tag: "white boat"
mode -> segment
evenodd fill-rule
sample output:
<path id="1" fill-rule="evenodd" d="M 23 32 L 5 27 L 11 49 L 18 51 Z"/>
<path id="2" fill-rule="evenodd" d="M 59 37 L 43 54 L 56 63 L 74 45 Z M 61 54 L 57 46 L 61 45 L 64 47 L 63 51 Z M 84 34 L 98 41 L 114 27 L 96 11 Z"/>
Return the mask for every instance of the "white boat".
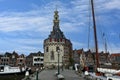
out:
<path id="1" fill-rule="evenodd" d="M 89 73 L 89 75 L 93 78 L 91 79 L 102 80 L 120 80 L 120 76 L 114 75 L 102 76 L 96 76 L 96 73 Z"/>
<path id="2" fill-rule="evenodd" d="M 120 73 L 120 70 L 111 69 L 103 68 L 97 68 L 98 72 L 105 73 L 113 74 L 117 74 Z"/>
<path id="3" fill-rule="evenodd" d="M 7 65 L 0 65 L 0 75 L 3 74 L 14 74 L 21 73 L 25 72 L 25 68 L 16 67 L 12 67 Z"/>

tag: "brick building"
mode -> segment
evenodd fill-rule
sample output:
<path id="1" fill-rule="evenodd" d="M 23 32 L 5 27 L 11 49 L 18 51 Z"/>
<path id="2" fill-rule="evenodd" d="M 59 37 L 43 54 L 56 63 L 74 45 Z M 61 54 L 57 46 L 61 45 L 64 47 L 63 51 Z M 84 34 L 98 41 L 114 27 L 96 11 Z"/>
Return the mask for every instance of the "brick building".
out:
<path id="1" fill-rule="evenodd" d="M 22 67 L 26 66 L 26 61 L 25 63 L 26 58 L 24 54 L 22 54 L 18 56 L 16 63 L 17 66 L 21 66 Z"/>
<path id="2" fill-rule="evenodd" d="M 112 64 L 112 68 L 119 69 L 120 67 L 120 53 L 112 53 L 110 56 L 110 61 Z"/>

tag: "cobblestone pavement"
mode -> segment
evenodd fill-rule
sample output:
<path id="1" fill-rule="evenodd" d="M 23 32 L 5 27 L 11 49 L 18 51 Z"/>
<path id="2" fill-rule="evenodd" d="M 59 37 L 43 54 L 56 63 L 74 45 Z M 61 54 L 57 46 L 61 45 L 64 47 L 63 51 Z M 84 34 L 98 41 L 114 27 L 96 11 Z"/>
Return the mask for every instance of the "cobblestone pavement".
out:
<path id="1" fill-rule="evenodd" d="M 58 71 L 56 70 L 44 70 L 38 74 L 38 79 L 41 80 L 57 80 L 57 76 L 54 74 Z M 60 71 L 60 75 L 61 74 L 64 76 L 65 80 L 84 80 L 84 78 L 79 76 L 79 75 L 76 74 L 74 70 L 63 70 L 65 71 Z M 35 80 L 36 80 L 36 77 L 34 77 L 30 79 Z"/>

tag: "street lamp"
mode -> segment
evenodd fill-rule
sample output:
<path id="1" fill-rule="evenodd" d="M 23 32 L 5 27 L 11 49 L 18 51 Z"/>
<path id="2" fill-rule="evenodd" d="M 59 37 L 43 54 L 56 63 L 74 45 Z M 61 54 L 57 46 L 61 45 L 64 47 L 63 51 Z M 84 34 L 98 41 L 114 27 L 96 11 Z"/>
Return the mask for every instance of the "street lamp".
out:
<path id="1" fill-rule="evenodd" d="M 65 56 L 62 56 L 62 72 L 64 67 L 63 61 L 64 57 Z"/>
<path id="2" fill-rule="evenodd" d="M 36 69 L 36 80 L 38 80 L 38 69 Z"/>
<path id="3" fill-rule="evenodd" d="M 60 73 L 59 62 L 59 61 L 60 49 L 61 48 L 57 47 L 58 57 L 58 76 Z"/>

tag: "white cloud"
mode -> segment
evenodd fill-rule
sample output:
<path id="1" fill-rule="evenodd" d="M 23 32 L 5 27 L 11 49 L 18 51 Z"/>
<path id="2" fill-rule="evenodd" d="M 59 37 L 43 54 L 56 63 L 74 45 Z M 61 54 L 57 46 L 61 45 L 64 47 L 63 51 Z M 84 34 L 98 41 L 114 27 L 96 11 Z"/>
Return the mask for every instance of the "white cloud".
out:
<path id="1" fill-rule="evenodd" d="M 69 30 L 67 29 L 64 31 L 68 32 L 66 31 L 70 32 L 70 31 L 72 32 L 76 30 L 77 30 L 76 27 L 81 25 L 85 25 L 84 24 L 83 22 L 79 23 L 78 24 L 78 20 L 75 18 L 79 18 L 76 16 L 77 17 L 72 17 L 73 16 L 79 13 L 76 12 L 72 13 L 72 10 L 65 7 L 66 5 L 62 3 L 59 1 L 54 1 L 52 2 L 51 2 L 45 5 L 43 10 L 41 7 L 40 9 L 38 5 L 32 4 L 33 6 L 37 6 L 37 9 L 36 10 L 32 10 L 27 12 L 4 12 L 0 14 L 0 31 L 7 32 L 15 31 L 36 30 L 41 32 L 39 33 L 46 32 L 50 32 L 51 28 L 52 30 L 53 23 L 52 25 L 53 16 L 53 12 L 55 9 L 56 3 L 60 8 L 59 12 L 60 16 L 60 20 L 64 20 L 61 18 L 65 18 L 63 19 L 68 20 L 71 22 L 69 23 L 67 23 L 62 21 L 59 23 L 63 24 L 64 28 L 68 28 L 68 27 L 72 28 Z M 73 26 L 75 27 L 70 27 Z M 68 16 L 72 16 L 70 17 Z M 65 13 L 67 14 L 64 14 Z"/>
<path id="2" fill-rule="evenodd" d="M 16 51 L 20 53 L 24 53 L 29 54 L 29 52 L 43 51 L 43 40 L 41 39 L 0 39 L 0 44 L 4 46 L 1 47 L 2 51 L 7 52 L 5 51 L 10 51 L 11 52 L 15 50 Z"/>
<path id="3" fill-rule="evenodd" d="M 120 0 L 110 0 L 108 3 L 104 4 L 106 9 L 118 9 L 119 11 L 120 7 Z"/>
<path id="4" fill-rule="evenodd" d="M 81 32 L 83 35 L 81 35 L 81 38 L 84 39 L 84 34 L 85 32 L 87 35 L 86 30 L 87 30 L 85 26 L 90 26 L 88 25 L 89 19 L 89 11 L 88 11 L 90 6 L 89 5 L 89 0 L 70 0 L 69 3 L 64 3 L 61 1 L 54 1 L 54 0 L 49 3 L 44 4 L 42 7 L 38 5 L 34 4 L 31 4 L 32 7 L 33 5 L 33 10 L 28 11 L 24 12 L 14 12 L 10 11 L 2 12 L 0 15 L 0 32 L 2 32 L 7 33 L 16 31 L 15 35 L 16 34 L 24 32 L 23 34 L 25 34 L 30 35 L 29 38 L 27 37 L 26 36 L 24 40 L 20 35 L 19 39 L 16 38 L 11 40 L 5 41 L 11 45 L 12 42 L 16 42 L 15 49 L 21 51 L 32 51 L 42 49 L 43 41 L 42 42 L 41 37 L 43 40 L 50 34 L 50 31 L 52 31 L 53 22 L 53 17 L 56 4 L 57 4 L 60 18 L 60 27 L 63 32 L 70 33 L 77 33 Z M 104 13 L 104 11 L 108 12 L 109 10 L 114 9 L 120 9 L 119 6 L 119 0 L 95 0 L 95 6 L 98 12 L 99 13 Z M 73 41 L 73 46 L 83 47 L 86 45 L 87 47 L 87 45 L 80 42 L 80 43 L 76 41 Z M 113 18 L 110 18 L 105 16 L 101 16 L 105 18 L 105 20 L 101 19 L 104 22 L 109 21 Z M 33 37 L 37 35 L 39 35 L 37 38 L 31 39 Z M 38 45 L 42 45 L 41 46 L 39 49 Z M 112 23 L 110 23 L 106 25 L 110 25 Z M 31 45 L 37 45 L 35 46 L 31 47 L 33 46 Z M 101 15 L 103 15 L 102 14 L 98 14 Z M 38 37 L 39 37 L 40 37 L 39 40 Z M 24 36 L 26 35 L 22 35 Z M 70 34 L 69 36 L 71 36 Z M 74 36 L 73 34 L 72 36 Z"/>
<path id="5" fill-rule="evenodd" d="M 40 32 L 44 32 L 48 30 L 46 30 L 41 28 L 45 28 L 48 24 L 46 23 L 51 22 L 45 17 L 38 17 L 40 16 L 36 17 L 30 17 L 32 16 L 26 17 L 12 16 L 10 17 L 0 17 L 0 30 L 3 31 L 7 32 L 14 31 L 18 31 L 31 30 L 35 29 L 34 30 L 36 29 L 37 31 L 39 28 Z M 24 13 L 23 14 L 24 16 Z"/>

